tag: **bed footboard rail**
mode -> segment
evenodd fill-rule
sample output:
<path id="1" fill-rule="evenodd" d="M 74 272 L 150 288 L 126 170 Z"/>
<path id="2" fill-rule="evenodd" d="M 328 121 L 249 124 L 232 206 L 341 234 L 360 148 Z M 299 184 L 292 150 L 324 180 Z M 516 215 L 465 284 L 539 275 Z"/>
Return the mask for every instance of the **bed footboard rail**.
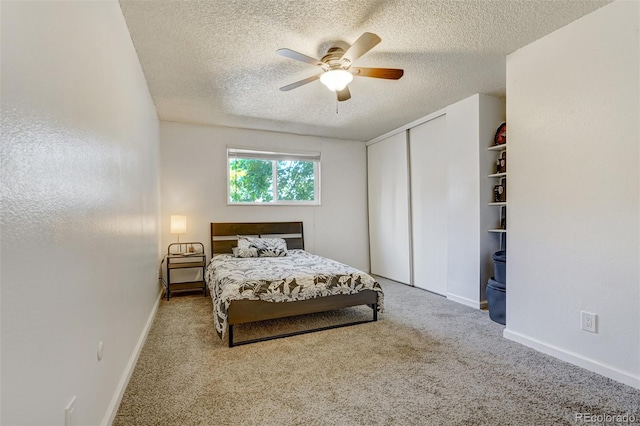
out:
<path id="1" fill-rule="evenodd" d="M 232 301 L 229 310 L 228 333 L 228 341 L 229 347 L 237 346 L 271 340 L 314 332 L 344 327 L 377 321 L 378 308 L 377 293 L 372 290 L 364 290 L 358 293 L 349 295 L 337 295 L 293 302 L 283 302 L 279 303 L 250 300 L 238 300 Z M 316 313 L 360 305 L 367 305 L 372 308 L 373 316 L 371 320 L 362 320 L 281 334 L 257 338 L 238 342 L 234 341 L 233 326 L 239 324 Z"/>

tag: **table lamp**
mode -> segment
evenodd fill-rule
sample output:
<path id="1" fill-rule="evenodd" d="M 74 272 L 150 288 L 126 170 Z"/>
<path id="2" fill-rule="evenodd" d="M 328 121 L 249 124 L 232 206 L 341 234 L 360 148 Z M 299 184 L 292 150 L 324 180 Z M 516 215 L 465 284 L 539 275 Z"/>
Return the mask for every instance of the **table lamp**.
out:
<path id="1" fill-rule="evenodd" d="M 178 238 L 177 242 L 179 243 L 179 234 L 186 234 L 186 216 L 182 215 L 171 215 L 171 221 L 170 234 L 177 234 Z"/>

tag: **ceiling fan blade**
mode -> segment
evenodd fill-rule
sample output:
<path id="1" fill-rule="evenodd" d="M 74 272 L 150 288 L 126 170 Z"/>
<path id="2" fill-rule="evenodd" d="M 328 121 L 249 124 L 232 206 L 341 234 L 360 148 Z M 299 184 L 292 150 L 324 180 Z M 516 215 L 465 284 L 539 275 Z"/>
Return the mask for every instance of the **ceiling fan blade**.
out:
<path id="1" fill-rule="evenodd" d="M 346 87 L 342 90 L 337 92 L 337 97 L 338 101 L 345 101 L 350 99 L 351 97 L 351 95 L 348 87 Z"/>
<path id="2" fill-rule="evenodd" d="M 287 58 L 300 61 L 314 65 L 321 66 L 326 65 L 319 60 L 310 57 L 294 51 L 286 48 L 277 49 L 277 53 Z"/>
<path id="3" fill-rule="evenodd" d="M 375 34 L 366 32 L 356 40 L 353 44 L 345 53 L 342 57 L 342 59 L 348 59 L 352 63 L 357 59 L 366 53 L 376 45 L 381 42 L 381 38 Z"/>
<path id="4" fill-rule="evenodd" d="M 283 91 L 288 91 L 314 81 L 320 78 L 320 74 L 313 76 L 282 87 L 278 90 Z"/>
<path id="5" fill-rule="evenodd" d="M 404 72 L 402 69 L 380 68 L 367 68 L 353 67 L 349 70 L 356 76 L 376 78 L 389 79 L 397 80 L 401 78 Z"/>

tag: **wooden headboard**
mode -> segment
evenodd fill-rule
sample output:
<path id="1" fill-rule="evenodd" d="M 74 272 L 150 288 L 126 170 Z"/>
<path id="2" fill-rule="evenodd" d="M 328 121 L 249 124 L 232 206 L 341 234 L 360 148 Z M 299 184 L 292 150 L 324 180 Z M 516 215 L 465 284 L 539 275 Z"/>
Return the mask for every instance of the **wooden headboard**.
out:
<path id="1" fill-rule="evenodd" d="M 211 256 L 222 253 L 231 253 L 233 247 L 237 247 L 237 236 L 256 236 L 266 238 L 282 238 L 286 240 L 288 249 L 304 249 L 303 222 L 256 222 L 254 223 L 211 223 Z"/>

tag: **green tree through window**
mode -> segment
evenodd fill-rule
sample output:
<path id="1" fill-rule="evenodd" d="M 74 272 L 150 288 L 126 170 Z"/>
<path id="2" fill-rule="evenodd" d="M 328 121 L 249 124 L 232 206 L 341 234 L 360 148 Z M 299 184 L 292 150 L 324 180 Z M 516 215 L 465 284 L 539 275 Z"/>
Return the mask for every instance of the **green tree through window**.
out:
<path id="1" fill-rule="evenodd" d="M 232 202 L 269 202 L 273 201 L 273 183 L 272 160 L 241 159 L 230 159 L 230 197 Z"/>
<path id="2" fill-rule="evenodd" d="M 228 149 L 229 199 L 230 203 L 270 203 L 319 204 L 318 194 L 319 170 L 319 154 L 294 154 L 234 149 Z"/>
<path id="3" fill-rule="evenodd" d="M 278 200 L 299 201 L 297 200 L 313 201 L 315 189 L 314 168 L 313 162 L 307 161 L 277 161 L 277 168 L 278 194 Z"/>

